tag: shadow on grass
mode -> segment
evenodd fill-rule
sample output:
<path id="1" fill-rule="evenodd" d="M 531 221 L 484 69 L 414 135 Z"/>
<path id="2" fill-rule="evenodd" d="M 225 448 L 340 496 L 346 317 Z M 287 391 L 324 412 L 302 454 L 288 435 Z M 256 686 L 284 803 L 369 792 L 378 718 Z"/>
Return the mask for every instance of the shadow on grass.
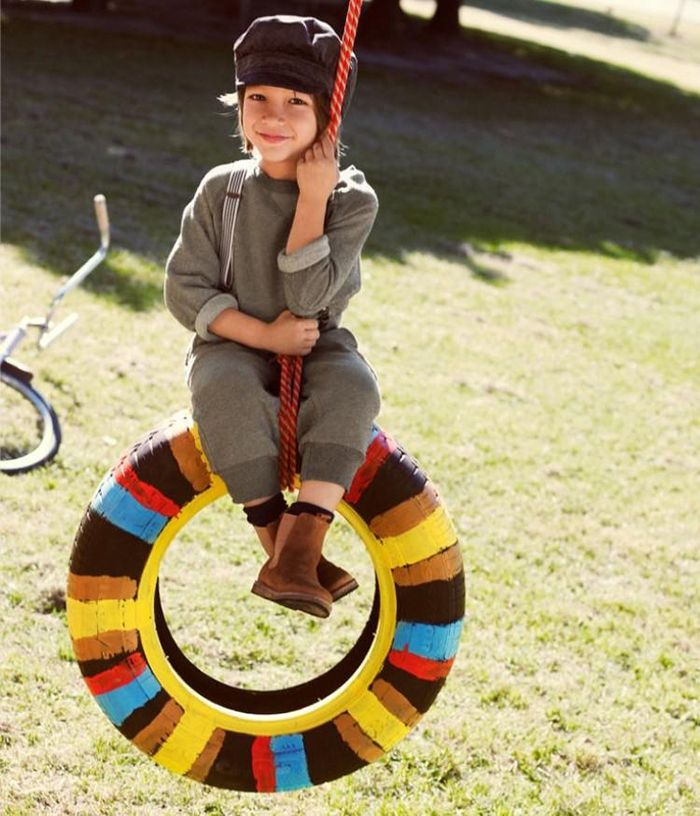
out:
<path id="1" fill-rule="evenodd" d="M 700 172 L 700 158 L 693 135 L 700 125 L 700 96 L 628 70 L 534 44 L 466 29 L 460 46 L 468 57 L 477 54 L 481 68 L 470 77 L 459 70 L 439 78 L 426 74 L 420 63 L 430 57 L 430 42 L 414 50 L 414 66 L 392 81 L 387 70 L 378 70 L 376 84 L 371 83 L 373 67 L 362 75 L 371 88 L 363 99 L 371 137 L 354 121 L 347 132 L 356 160 L 380 191 L 380 215 L 367 251 L 400 259 L 408 252 L 424 251 L 462 263 L 472 274 L 488 283 L 503 283 L 502 269 L 489 263 L 489 254 L 512 242 L 654 264 L 662 253 L 693 260 L 700 256 L 700 233 L 693 224 L 700 200 L 694 180 Z M 380 108 L 389 147 L 374 136 L 382 131 L 373 111 Z M 478 249 L 475 254 L 462 252 L 465 243 Z"/>
<path id="2" fill-rule="evenodd" d="M 645 41 L 650 39 L 651 35 L 648 29 L 615 16 L 611 13 L 607 14 L 591 10 L 544 0 L 466 0 L 465 6 L 478 8 L 528 23 L 563 29 L 581 29 L 609 36 Z"/>
<path id="3" fill-rule="evenodd" d="M 112 244 L 107 257 L 79 286 L 84 289 L 120 306 L 125 307 L 135 312 L 147 311 L 163 303 L 162 266 L 155 260 L 149 260 L 147 256 L 128 252 Z M 63 243 L 51 240 L 41 244 L 21 233 L 4 230 L 3 241 L 19 246 L 24 260 L 30 265 L 38 265 L 56 273 L 60 277 L 65 279 L 93 254 L 95 246 L 86 242 L 82 236 L 71 241 L 68 247 Z M 49 302 L 35 305 L 40 313 Z M 70 293 L 65 300 L 70 309 Z"/>
<path id="4" fill-rule="evenodd" d="M 490 285 L 507 284 L 507 268 L 497 253 L 510 242 L 654 262 L 662 252 L 686 259 L 700 256 L 700 233 L 696 227 L 700 162 L 695 134 L 700 121 L 700 98 L 626 71 L 538 46 L 468 31 L 453 60 L 456 70 L 427 74 L 422 68 L 431 50 L 413 49 L 413 65 L 399 70 L 366 61 L 344 139 L 351 146 L 347 160 L 362 168 L 379 194 L 381 212 L 365 253 L 400 260 L 415 251 L 461 264 L 467 273 Z M 144 311 L 161 305 L 163 264 L 179 230 L 180 213 L 207 169 L 240 156 L 230 139 L 232 121 L 222 116 L 215 96 L 231 88 L 229 48 L 102 32 L 97 39 L 89 29 L 11 19 L 3 37 L 3 240 L 23 247 L 41 265 L 66 275 L 93 251 L 96 232 L 88 206 L 94 192 L 106 193 L 114 226 L 115 255 L 87 284 L 93 291 L 130 309 Z"/>
<path id="5" fill-rule="evenodd" d="M 99 269 L 99 273 L 87 280 L 84 285 L 86 289 L 115 303 L 137 312 L 146 311 L 163 302 L 163 295 L 162 276 L 160 272 L 147 277 L 120 263 L 118 259 L 108 257 Z"/>

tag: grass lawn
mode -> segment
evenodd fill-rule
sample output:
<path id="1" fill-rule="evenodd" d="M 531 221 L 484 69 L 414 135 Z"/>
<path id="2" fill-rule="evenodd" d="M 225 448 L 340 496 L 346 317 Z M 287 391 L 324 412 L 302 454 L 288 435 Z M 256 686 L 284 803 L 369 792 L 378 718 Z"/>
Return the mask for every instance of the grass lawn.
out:
<path id="1" fill-rule="evenodd" d="M 700 5 L 697 1 L 667 0 L 466 0 L 460 10 L 460 20 L 464 27 L 532 42 L 628 68 L 647 76 L 674 83 L 695 93 L 700 93 L 700 73 L 698 69 L 698 55 L 700 51 Z M 401 5 L 407 12 L 421 16 L 432 16 L 436 0 L 401 0 Z"/>
<path id="2" fill-rule="evenodd" d="M 9 18 L 3 22 L 3 218 L 0 326 L 44 307 L 62 277 L 94 250 L 91 196 L 106 193 L 114 228 L 114 252 L 69 304 L 82 318 L 69 335 L 40 355 L 28 344 L 21 355 L 63 420 L 64 444 L 52 465 L 20 477 L 0 479 L 0 811 L 4 814 L 432 814 L 697 814 L 700 810 L 700 667 L 698 474 L 700 469 L 700 238 L 698 208 L 700 98 L 664 83 L 536 46 L 480 36 L 477 46 L 537 70 L 512 79 L 474 72 L 441 76 L 394 70 L 368 58 L 347 127 L 350 161 L 363 168 L 379 194 L 382 209 L 363 261 L 364 286 L 345 318 L 381 378 L 384 402 L 379 422 L 406 446 L 436 483 L 458 529 L 467 571 L 467 619 L 460 652 L 446 687 L 419 726 L 393 752 L 362 771 L 319 789 L 262 796 L 216 791 L 168 773 L 136 750 L 113 728 L 89 696 L 75 664 L 66 628 L 64 587 L 73 536 L 96 485 L 124 448 L 156 423 L 189 404 L 182 366 L 188 336 L 162 308 L 162 265 L 177 234 L 181 210 L 208 168 L 238 155 L 215 96 L 232 88 L 232 65 L 228 46 L 107 33 Z M 221 679 L 262 689 L 298 682 L 339 659 L 362 628 L 371 599 L 372 569 L 356 538 L 338 523 L 328 546 L 339 562 L 354 565 L 363 587 L 321 624 L 272 607 L 247 592 L 261 560 L 239 512 L 223 500 L 177 538 L 162 573 L 165 612 L 178 641 L 200 666 Z"/>

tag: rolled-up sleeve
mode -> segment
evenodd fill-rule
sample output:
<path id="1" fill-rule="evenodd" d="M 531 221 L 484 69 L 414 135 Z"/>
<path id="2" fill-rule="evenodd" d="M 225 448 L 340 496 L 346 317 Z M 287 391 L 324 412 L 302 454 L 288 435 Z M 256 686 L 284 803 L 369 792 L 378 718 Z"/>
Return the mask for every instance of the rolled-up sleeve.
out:
<path id="1" fill-rule="evenodd" d="M 292 273 L 306 270 L 315 265 L 324 261 L 330 256 L 331 252 L 329 237 L 325 234 L 310 244 L 289 255 L 283 251 L 279 253 L 278 260 L 279 269 L 286 273 Z"/>
<path id="2" fill-rule="evenodd" d="M 278 256 L 278 266 L 283 275 L 285 294 L 288 307 L 293 313 L 303 316 L 314 316 L 326 308 L 332 313 L 344 310 L 351 296 L 360 290 L 360 255 L 376 218 L 378 207 L 377 197 L 362 173 L 353 168 L 353 172 L 343 180 L 330 199 L 324 235 L 289 256 L 282 250 Z"/>
<path id="3" fill-rule="evenodd" d="M 208 200 L 205 177 L 192 200 L 184 209 L 180 234 L 171 252 L 166 264 L 164 296 L 166 306 L 176 319 L 190 331 L 194 331 L 205 340 L 214 340 L 218 337 L 209 331 L 209 325 L 223 311 L 230 308 L 238 309 L 238 303 L 233 294 L 224 292 L 219 288 L 220 274 L 220 262 L 217 248 L 218 244 L 212 209 Z"/>

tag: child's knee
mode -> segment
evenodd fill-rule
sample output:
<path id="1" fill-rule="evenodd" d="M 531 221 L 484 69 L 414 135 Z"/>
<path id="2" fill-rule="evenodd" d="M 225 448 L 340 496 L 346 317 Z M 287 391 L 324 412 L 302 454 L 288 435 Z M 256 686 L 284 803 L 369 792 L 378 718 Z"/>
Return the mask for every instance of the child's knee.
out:
<path id="1" fill-rule="evenodd" d="M 351 404 L 362 407 L 367 415 L 376 416 L 379 412 L 381 405 L 381 395 L 377 379 L 369 365 L 363 361 L 361 365 L 353 366 L 346 385 L 346 390 Z"/>
<path id="2" fill-rule="evenodd" d="M 363 363 L 346 368 L 342 375 L 326 389 L 316 397 L 322 416 L 326 411 L 330 414 L 343 417 L 343 424 L 352 426 L 363 427 L 369 422 L 371 423 L 378 414 L 381 406 L 381 399 L 379 387 L 375 376 L 369 367 Z"/>

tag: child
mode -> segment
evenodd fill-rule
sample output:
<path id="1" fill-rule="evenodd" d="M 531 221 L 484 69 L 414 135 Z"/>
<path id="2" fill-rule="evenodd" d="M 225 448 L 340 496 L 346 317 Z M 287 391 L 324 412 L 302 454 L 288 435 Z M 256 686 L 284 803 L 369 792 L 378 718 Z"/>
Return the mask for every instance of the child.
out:
<path id="1" fill-rule="evenodd" d="M 355 578 L 321 556 L 323 540 L 338 504 L 363 459 L 381 400 L 375 374 L 358 351 L 353 335 L 339 323 L 350 298 L 360 290 L 360 253 L 375 221 L 378 198 L 359 170 L 351 166 L 339 173 L 337 149 L 326 134 L 340 41 L 330 26 L 313 18 L 279 16 L 256 19 L 234 45 L 240 132 L 247 150 L 256 159 L 243 184 L 233 246 L 233 283 L 226 291 L 220 288 L 219 242 L 222 229 L 222 211 L 232 165 L 217 166 L 207 174 L 183 214 L 181 232 L 166 264 L 165 303 L 174 316 L 195 335 L 188 353 L 188 383 L 204 451 L 236 503 L 241 503 L 268 556 L 252 591 L 274 602 L 321 617 L 330 615 L 331 603 L 357 588 Z M 301 467 L 298 501 L 288 508 L 279 487 L 277 418 L 280 369 L 277 354 L 304 356 L 303 375 L 297 430 Z M 356 78 L 357 64 L 354 55 L 343 108 L 348 106 Z"/>

